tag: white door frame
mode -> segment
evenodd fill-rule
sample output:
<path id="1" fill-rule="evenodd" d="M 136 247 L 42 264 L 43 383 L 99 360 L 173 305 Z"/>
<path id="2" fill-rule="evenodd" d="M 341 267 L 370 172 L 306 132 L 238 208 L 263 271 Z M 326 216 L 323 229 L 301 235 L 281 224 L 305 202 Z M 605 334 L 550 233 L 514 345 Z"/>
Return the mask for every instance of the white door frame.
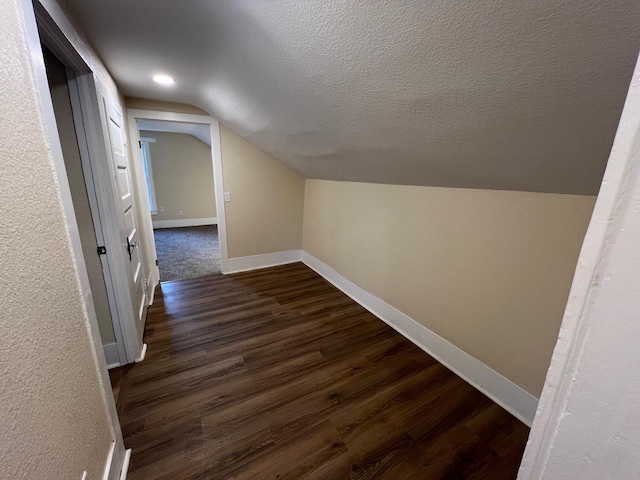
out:
<path id="1" fill-rule="evenodd" d="M 39 38 L 67 67 L 75 72 L 73 78 L 69 79 L 70 95 L 83 168 L 85 175 L 90 172 L 91 178 L 84 177 L 87 183 L 92 183 L 95 190 L 96 205 L 91 205 L 93 221 L 100 223 L 100 227 L 96 229 L 96 233 L 101 232 L 107 253 L 100 261 L 109 265 L 104 274 L 120 365 L 137 362 L 144 356 L 144 346 L 135 321 L 136 316 L 134 312 L 129 291 L 126 287 L 126 282 L 116 280 L 127 278 L 127 264 L 124 238 L 120 229 L 117 214 L 115 180 L 111 173 L 111 164 L 108 154 L 106 131 L 100 96 L 110 94 L 76 49 L 69 41 L 48 12 L 46 6 L 35 2 L 35 9 L 40 34 Z M 89 199 L 93 188 L 88 187 Z"/>
<path id="2" fill-rule="evenodd" d="M 96 146 L 96 140 L 87 138 L 91 123 L 91 99 L 96 97 L 92 74 L 77 76 L 74 71 L 72 76 L 68 74 L 68 83 L 74 121 L 84 176 L 97 243 L 101 246 L 105 246 L 111 241 L 106 239 L 103 224 L 108 223 L 101 217 L 107 213 L 102 213 L 101 202 L 100 198 L 104 195 L 104 186 L 98 183 L 98 175 L 93 173 L 97 168 L 90 159 L 97 157 Z M 120 326 L 120 314 L 118 306 L 118 297 L 111 271 L 111 257 L 107 255 L 100 255 L 100 257 L 116 344 L 119 365 L 127 363 L 127 352 L 122 330 Z M 81 98 L 89 92 L 89 98 Z M 85 252 L 90 255 L 94 252 Z"/>
<path id="3" fill-rule="evenodd" d="M 211 137 L 211 151 L 214 175 L 215 200 L 217 212 L 221 267 L 222 273 L 228 273 L 228 258 L 224 193 L 223 171 L 221 153 L 220 127 L 217 119 L 207 115 L 186 114 L 173 112 L 133 109 L 127 109 L 129 124 L 129 135 L 131 139 L 133 155 L 132 163 L 134 167 L 138 194 L 140 198 L 141 206 L 144 212 L 140 212 L 142 227 L 145 231 L 146 251 L 152 253 L 152 258 L 157 259 L 153 234 L 153 228 L 149 202 L 146 194 L 147 188 L 144 182 L 144 171 L 142 155 L 136 146 L 140 140 L 140 135 L 137 120 L 158 120 L 182 123 L 209 124 Z M 152 291 L 159 281 L 159 270 L 156 262 L 155 269 L 153 269 L 153 282 L 149 281 Z"/>
<path id="4" fill-rule="evenodd" d="M 41 45 L 42 42 L 64 63 L 75 71 L 75 78 L 80 100 L 90 100 L 88 106 L 83 103 L 82 108 L 97 104 L 97 97 L 90 98 L 91 88 L 95 88 L 93 81 L 94 75 L 90 68 L 67 39 L 45 7 L 37 1 L 33 3 L 29 0 L 19 0 L 24 22 L 24 27 L 29 44 L 30 58 L 46 136 L 50 145 L 53 162 L 53 167 L 59 190 L 78 279 L 78 285 L 86 311 L 89 332 L 105 409 L 109 415 L 112 444 L 105 467 L 105 479 L 116 480 L 124 469 L 129 455 L 125 450 L 122 434 L 108 372 L 84 258 L 61 146 Z M 91 139 L 97 127 L 88 130 L 88 124 L 83 123 L 87 137 Z"/>
<path id="5" fill-rule="evenodd" d="M 99 126 L 94 133 L 96 138 L 94 143 L 97 173 L 94 177 L 101 188 L 101 204 L 106 212 L 104 229 L 105 233 L 105 242 L 107 249 L 107 257 L 111 263 L 115 278 L 121 280 L 114 283 L 117 298 L 119 316 L 113 319 L 114 325 L 114 330 L 120 330 L 126 355 L 126 361 L 121 364 L 142 361 L 147 347 L 143 344 L 142 332 L 138 328 L 138 320 L 139 316 L 132 303 L 131 290 L 129 284 L 129 261 L 127 251 L 126 233 L 122 230 L 121 221 L 122 214 L 119 205 L 119 196 L 111 154 L 111 148 L 108 143 L 109 136 L 106 115 L 105 101 L 116 103 L 112 96 L 97 78 L 98 89 L 95 96 L 98 100 L 92 112 L 93 118 L 92 125 Z M 136 217 L 135 195 L 132 191 L 133 197 L 132 207 Z M 143 278 L 146 277 L 146 269 L 143 262 Z M 123 128 L 126 114 L 122 112 Z M 127 139 L 122 139 L 125 143 L 125 155 Z M 148 298 L 147 291 L 144 296 Z"/>

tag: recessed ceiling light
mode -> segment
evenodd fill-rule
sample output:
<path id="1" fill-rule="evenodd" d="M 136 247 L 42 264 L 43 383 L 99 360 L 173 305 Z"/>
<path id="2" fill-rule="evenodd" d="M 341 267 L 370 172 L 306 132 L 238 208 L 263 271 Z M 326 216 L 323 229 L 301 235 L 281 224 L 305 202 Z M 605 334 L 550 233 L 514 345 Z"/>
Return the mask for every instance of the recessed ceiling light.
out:
<path id="1" fill-rule="evenodd" d="M 165 85 L 169 85 L 174 83 L 176 81 L 171 77 L 167 75 L 159 74 L 154 76 L 153 75 L 153 80 L 157 83 Z"/>

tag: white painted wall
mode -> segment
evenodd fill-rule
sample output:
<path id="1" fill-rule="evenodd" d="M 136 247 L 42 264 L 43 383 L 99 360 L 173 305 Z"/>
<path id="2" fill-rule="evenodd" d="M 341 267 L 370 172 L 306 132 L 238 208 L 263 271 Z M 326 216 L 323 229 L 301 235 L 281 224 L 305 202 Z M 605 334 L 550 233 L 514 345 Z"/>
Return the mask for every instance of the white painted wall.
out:
<path id="1" fill-rule="evenodd" d="M 640 478 L 640 65 L 637 64 L 602 186 L 580 256 L 563 322 L 519 475 L 519 479 L 588 480 L 628 480 Z"/>

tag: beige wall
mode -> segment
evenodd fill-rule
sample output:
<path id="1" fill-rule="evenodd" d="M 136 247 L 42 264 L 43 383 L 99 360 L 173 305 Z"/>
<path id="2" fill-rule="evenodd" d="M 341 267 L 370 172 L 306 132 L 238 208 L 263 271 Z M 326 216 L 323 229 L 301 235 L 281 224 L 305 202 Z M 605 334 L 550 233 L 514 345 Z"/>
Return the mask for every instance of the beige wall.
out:
<path id="1" fill-rule="evenodd" d="M 229 258 L 232 258 L 300 249 L 302 244 L 302 221 L 305 183 L 303 179 L 290 169 L 252 145 L 225 127 L 221 125 L 221 146 L 223 167 L 224 189 L 231 194 L 231 202 L 225 203 L 228 249 Z"/>
<path id="2" fill-rule="evenodd" d="M 41 118 L 22 15 L 15 0 L 3 2 L 0 19 L 0 135 L 0 288 L 2 303 L 0 313 L 0 479 L 80 479 L 85 469 L 89 479 L 101 479 L 112 440 L 112 434 L 89 330 L 88 320 L 75 269 L 57 183 L 52 167 L 52 155 Z"/>
<path id="3" fill-rule="evenodd" d="M 244 140 L 224 126 L 220 125 L 224 191 L 231 193 L 232 201 L 224 204 L 226 217 L 228 256 L 231 258 L 300 249 L 302 244 L 302 225 L 304 194 L 304 180 L 290 169 Z M 207 114 L 203 111 L 187 105 L 126 97 L 126 107 L 180 113 Z M 147 255 L 147 264 L 150 272 L 154 267 L 155 258 Z M 152 252 L 150 247 L 146 250 Z"/>
<path id="4" fill-rule="evenodd" d="M 540 394 L 560 325 L 580 248 L 596 197 L 522 192 L 401 186 L 306 180 L 303 248 L 361 287 L 387 302 L 535 395 Z"/>
<path id="5" fill-rule="evenodd" d="M 158 204 L 158 214 L 152 217 L 154 221 L 163 220 L 178 220 L 217 217 L 215 201 L 213 169 L 211 148 L 191 135 L 176 133 L 141 131 L 140 136 L 145 137 L 156 138 L 156 142 L 149 142 L 156 197 Z M 159 210 L 160 206 L 164 206 L 164 213 Z M 183 215 L 179 216 L 179 210 L 183 210 Z"/>

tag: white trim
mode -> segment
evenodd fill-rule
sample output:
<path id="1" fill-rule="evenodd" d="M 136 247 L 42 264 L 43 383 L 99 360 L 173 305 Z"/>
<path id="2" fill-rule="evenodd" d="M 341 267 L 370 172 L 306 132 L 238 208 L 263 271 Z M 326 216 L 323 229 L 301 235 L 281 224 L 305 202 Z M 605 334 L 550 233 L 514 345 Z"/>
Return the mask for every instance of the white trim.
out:
<path id="1" fill-rule="evenodd" d="M 113 343 L 103 345 L 103 349 L 108 369 L 111 369 L 120 366 L 121 364 L 119 356 L 117 343 L 113 342 Z"/>
<path id="2" fill-rule="evenodd" d="M 148 305 L 150 306 L 153 304 L 155 297 L 155 287 L 156 287 L 158 283 L 156 282 L 152 285 L 150 282 L 148 289 L 148 294 L 147 296 L 149 299 Z"/>
<path id="3" fill-rule="evenodd" d="M 155 267 L 151 272 L 148 281 L 147 293 L 147 297 L 149 301 L 148 305 L 152 305 L 154 300 L 155 294 L 155 289 L 159 282 L 159 270 Z"/>
<path id="4" fill-rule="evenodd" d="M 158 210 L 158 205 L 155 188 L 155 181 L 153 171 L 153 163 L 150 148 L 149 146 L 150 140 L 157 141 L 154 139 L 150 139 L 142 136 L 139 142 L 140 149 L 144 152 L 143 158 L 143 167 L 145 182 L 147 189 L 147 193 L 150 198 L 149 203 L 151 214 L 157 214 Z"/>
<path id="5" fill-rule="evenodd" d="M 528 426 L 532 424 L 538 402 L 537 398 L 466 352 L 457 347 L 389 304 L 358 286 L 337 272 L 331 267 L 303 250 L 302 261 L 336 287 L 411 341 L 452 371 L 504 408 Z"/>
<path id="6" fill-rule="evenodd" d="M 221 271 L 226 273 L 228 258 L 224 194 L 223 171 L 220 138 L 220 126 L 218 120 L 208 115 L 199 115 L 128 108 L 127 112 L 129 123 L 129 132 L 132 143 L 140 140 L 140 135 L 137 123 L 137 119 L 157 120 L 203 124 L 210 125 L 211 141 L 211 150 L 214 175 L 214 190 L 217 213 L 217 220 L 219 236 Z M 150 259 L 156 259 L 157 255 L 153 238 L 153 221 L 148 206 L 148 200 L 142 200 L 143 208 L 146 204 L 148 214 L 141 215 L 144 219 L 142 227 L 148 240 L 147 251 L 151 253 Z M 138 172 L 141 167 L 142 159 L 138 149 L 132 149 L 134 167 Z M 159 272 L 157 266 L 151 268 L 155 273 L 155 278 L 159 278 Z M 146 187 L 138 183 L 136 190 Z"/>
<path id="7" fill-rule="evenodd" d="M 113 478 L 114 476 L 112 472 L 114 471 L 114 467 L 119 470 L 119 466 L 115 466 L 114 464 L 115 442 L 112 442 L 107 458 L 105 466 L 103 473 L 103 480 L 108 480 Z"/>
<path id="8" fill-rule="evenodd" d="M 224 185 L 223 166 L 221 150 L 221 137 L 219 124 L 216 119 L 215 124 L 211 123 L 211 145 L 214 173 L 214 188 L 215 200 L 218 218 L 218 234 L 220 250 L 221 272 L 226 273 L 228 269 L 228 253 L 226 223 L 226 204 L 224 198 Z"/>
<path id="9" fill-rule="evenodd" d="M 143 330 L 139 328 L 138 306 L 133 304 L 134 298 L 131 282 L 130 261 L 127 257 L 126 250 L 123 241 L 126 237 L 123 214 L 120 207 L 120 198 L 115 181 L 115 171 L 108 127 L 109 119 L 109 108 L 113 109 L 118 115 L 122 115 L 122 134 L 125 135 L 124 117 L 122 113 L 121 106 L 108 90 L 103 82 L 98 79 L 96 83 L 99 102 L 94 113 L 95 117 L 94 124 L 101 126 L 101 135 L 96 132 L 94 145 L 101 148 L 96 154 L 97 174 L 97 183 L 102 184 L 103 202 L 106 207 L 106 224 L 108 228 L 104 229 L 107 246 L 107 255 L 113 262 L 113 274 L 114 286 L 119 298 L 118 309 L 122 312 L 119 316 L 117 325 L 114 321 L 114 330 L 120 330 L 126 353 L 126 364 L 135 362 L 135 356 L 141 347 L 143 338 Z M 136 228 L 140 229 L 140 219 L 134 197 L 131 202 Z M 129 176 L 132 189 L 136 172 Z M 125 150 L 130 169 L 133 169 L 132 162 Z M 146 265 L 142 265 L 144 278 Z M 127 146 L 126 136 L 123 140 Z"/>
<path id="10" fill-rule="evenodd" d="M 241 272 L 297 262 L 301 261 L 302 257 L 302 250 L 293 250 L 289 251 L 280 252 L 242 257 L 228 259 L 227 270 L 222 272 L 225 274 Z"/>
<path id="11" fill-rule="evenodd" d="M 128 470 L 130 462 L 132 451 L 130 448 L 125 451 L 125 455 L 123 465 L 120 474 L 119 480 L 126 480 L 128 474 Z"/>
<path id="12" fill-rule="evenodd" d="M 227 217 L 226 204 L 224 200 L 224 177 L 222 169 L 222 149 L 220 137 L 220 125 L 216 119 L 215 124 L 211 123 L 211 157 L 213 160 L 213 173 L 214 193 L 216 197 L 216 211 L 218 215 L 218 243 L 220 246 L 220 271 L 227 274 L 229 259 L 229 254 L 227 248 Z"/>
<path id="13" fill-rule="evenodd" d="M 139 357 L 135 359 L 135 363 L 139 363 L 141 362 L 145 359 L 147 350 L 147 343 L 143 343 L 143 344 L 140 355 Z"/>
<path id="14" fill-rule="evenodd" d="M 117 465 L 113 463 L 114 457 L 114 449 L 115 443 L 112 443 L 112 447 L 108 456 L 102 478 L 104 480 L 126 480 L 132 452 L 132 450 L 128 449 L 123 452 L 122 463 Z"/>
<path id="15" fill-rule="evenodd" d="M 199 218 L 185 219 L 163 220 L 156 220 L 152 221 L 153 229 L 173 228 L 195 226 L 214 225 L 218 224 L 218 217 L 211 217 L 209 218 Z"/>
<path id="16" fill-rule="evenodd" d="M 149 142 L 153 143 L 157 142 L 157 139 L 152 137 L 140 137 L 140 142 L 144 142 L 149 143 Z"/>
<path id="17" fill-rule="evenodd" d="M 80 153 L 84 180 L 89 200 L 91 213 L 97 244 L 107 246 L 108 244 L 103 230 L 107 223 L 104 212 L 105 205 L 97 190 L 96 166 L 92 160 L 94 155 L 87 132 L 92 128 L 89 120 L 85 121 L 85 116 L 90 110 L 86 106 L 94 97 L 93 78 L 90 74 L 81 77 L 71 74 L 68 78 L 69 97 L 71 102 L 78 145 Z M 107 357 L 108 368 L 113 363 L 122 364 L 127 363 L 127 359 L 125 346 L 119 325 L 119 314 L 118 304 L 120 300 L 114 285 L 112 271 L 113 257 L 108 255 L 101 255 L 100 259 L 110 311 L 111 321 L 116 341 L 116 350 L 119 360 L 112 360 Z"/>

